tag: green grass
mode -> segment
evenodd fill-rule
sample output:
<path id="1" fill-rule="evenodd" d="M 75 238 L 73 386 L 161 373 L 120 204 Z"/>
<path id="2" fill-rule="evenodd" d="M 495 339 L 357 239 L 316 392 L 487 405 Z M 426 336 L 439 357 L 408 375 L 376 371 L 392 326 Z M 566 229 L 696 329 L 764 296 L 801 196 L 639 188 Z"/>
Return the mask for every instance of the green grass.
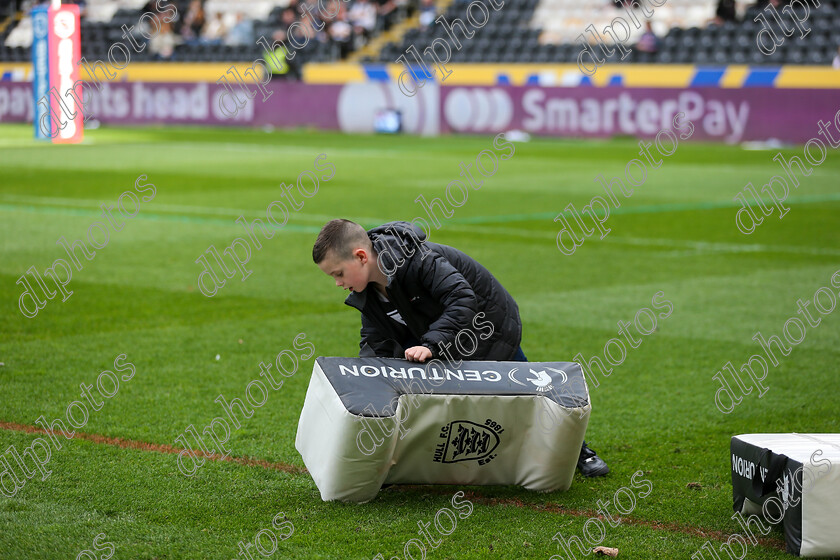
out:
<path id="1" fill-rule="evenodd" d="M 492 137 L 410 138 L 227 129 L 101 129 L 88 132 L 83 146 L 34 145 L 30 126 L 0 126 L 0 310 L 0 422 L 32 425 L 40 415 L 63 419 L 67 405 L 123 352 L 138 371 L 83 427 L 82 432 L 172 446 L 189 423 L 201 428 L 221 412 L 215 397 L 243 397 L 246 384 L 300 332 L 316 346 L 315 356 L 357 355 L 359 314 L 342 303 L 344 295 L 311 262 L 311 245 L 320 226 L 332 217 L 347 217 L 368 225 L 422 215 L 416 196 L 442 197 L 461 160 L 471 164 L 480 150 L 492 149 Z M 840 310 L 828 315 L 767 377 L 764 397 L 752 393 L 728 416 L 715 408 L 713 376 L 727 360 L 738 366 L 759 349 L 752 334 L 779 334 L 786 320 L 840 269 L 840 202 L 837 191 L 840 162 L 835 151 L 791 195 L 789 213 L 781 220 L 774 213 L 749 237 L 735 230 L 733 197 L 750 181 L 759 186 L 778 173 L 773 151 L 743 151 L 739 147 L 685 142 L 609 217 L 607 238 L 591 237 L 569 257 L 557 251 L 553 217 L 572 201 L 579 209 L 601 191 L 593 177 L 618 175 L 639 150 L 629 139 L 599 142 L 537 140 L 522 145 L 430 238 L 457 247 L 484 263 L 517 299 L 524 325 L 523 349 L 531 361 L 570 360 L 578 353 L 602 356 L 605 343 L 661 290 L 674 306 L 673 313 L 591 392 L 593 410 L 586 439 L 611 466 L 610 476 L 592 481 L 577 475 L 569 492 L 540 494 L 513 487 L 468 487 L 474 510 L 427 558 L 546 558 L 560 553 L 553 534 L 581 535 L 586 517 L 562 511 L 593 511 L 642 469 L 654 489 L 601 544 L 620 548 L 620 559 L 689 558 L 706 540 L 689 529 L 733 534 L 728 448 L 731 435 L 754 432 L 840 432 L 836 401 L 840 340 Z M 0 558 L 76 558 L 100 532 L 115 548 L 114 559 L 235 558 L 239 541 L 252 539 L 281 511 L 294 526 L 294 535 L 280 543 L 274 558 L 403 558 L 403 545 L 461 488 L 426 486 L 388 489 L 369 504 L 323 503 L 310 475 L 209 460 L 192 479 L 178 473 L 175 455 L 73 439 L 52 454 L 47 481 L 36 475 L 12 498 L 0 497 Z M 211 299 L 198 292 L 196 259 L 213 243 L 219 250 L 244 233 L 234 219 L 264 217 L 267 204 L 280 198 L 279 184 L 293 182 L 323 152 L 337 172 L 251 259 L 248 280 L 232 279 Z M 53 299 L 31 320 L 19 313 L 17 279 L 32 265 L 42 272 L 64 253 L 55 240 L 82 238 L 105 202 L 111 204 L 144 173 L 158 193 L 73 276 L 69 300 Z M 293 442 L 312 364 L 310 358 L 230 439 L 233 455 L 304 467 Z M 780 531 L 747 552 L 750 559 L 785 558 Z M 37 434 L 0 428 L 0 449 L 27 447 Z M 802 156 L 801 146 L 783 152 Z"/>

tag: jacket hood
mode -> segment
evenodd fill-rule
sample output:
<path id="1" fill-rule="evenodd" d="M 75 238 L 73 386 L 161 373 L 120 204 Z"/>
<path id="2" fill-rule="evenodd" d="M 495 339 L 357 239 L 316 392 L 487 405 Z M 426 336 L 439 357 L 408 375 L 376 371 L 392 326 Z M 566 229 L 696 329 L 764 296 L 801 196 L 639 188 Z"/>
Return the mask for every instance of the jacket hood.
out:
<path id="1" fill-rule="evenodd" d="M 398 257 L 402 255 L 412 255 L 417 249 L 417 243 L 426 241 L 426 235 L 423 229 L 411 223 L 403 221 L 393 221 L 368 230 L 367 232 L 378 254 L 386 252 Z"/>

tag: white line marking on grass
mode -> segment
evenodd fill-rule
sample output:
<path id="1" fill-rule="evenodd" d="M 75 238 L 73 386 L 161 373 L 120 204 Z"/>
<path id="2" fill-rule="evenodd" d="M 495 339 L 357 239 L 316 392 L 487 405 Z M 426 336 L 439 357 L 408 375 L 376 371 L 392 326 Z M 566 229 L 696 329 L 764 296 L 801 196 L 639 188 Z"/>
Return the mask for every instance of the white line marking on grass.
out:
<path id="1" fill-rule="evenodd" d="M 600 242 L 615 245 L 656 247 L 680 249 L 676 251 L 659 253 L 658 256 L 673 258 L 693 257 L 702 254 L 751 253 L 777 253 L 840 256 L 840 249 L 817 247 L 758 244 L 748 244 L 669 239 L 609 236 Z M 170 219 L 189 218 L 196 215 L 216 215 L 229 217 L 233 220 L 241 214 L 248 218 L 261 217 L 265 214 L 256 209 L 244 209 L 156 203 L 154 210 L 158 213 L 147 216 L 151 219 Z M 0 201 L 31 205 L 42 208 L 61 211 L 55 205 L 87 209 L 98 216 L 100 200 L 52 197 L 35 197 L 0 193 Z M 550 231 L 500 227 L 484 227 L 476 225 L 445 223 L 444 228 L 448 231 L 529 239 L 555 240 L 556 233 Z M 298 220 L 303 223 L 322 224 L 336 217 L 332 215 L 299 213 Z M 527 213 L 505 216 L 487 216 L 487 223 L 502 223 L 506 221 L 526 221 Z M 383 218 L 352 216 L 355 221 L 377 225 L 389 221 Z M 302 225 L 298 231 L 311 231 Z M 470 223 L 479 223 L 476 218 L 470 218 Z M 3 209 L 14 211 L 14 205 Z M 231 226 L 239 226 L 232 221 Z M 21 210 L 28 210 L 21 205 Z M 505 220 L 512 217 L 516 219 Z"/>
<path id="2" fill-rule="evenodd" d="M 94 199 L 50 197 L 37 197 L 9 194 L 0 194 L 0 202 L 6 202 L 46 207 L 59 206 L 88 209 L 92 212 L 100 213 L 98 205 L 103 201 Z M 194 215 L 211 215 L 230 216 L 232 220 L 243 214 L 250 218 L 264 216 L 265 212 L 255 209 L 198 206 L 194 205 L 164 204 L 156 203 L 153 208 L 160 213 L 182 213 Z M 316 223 L 325 222 L 335 218 L 333 215 L 317 214 L 301 214 L 300 221 Z M 356 220 L 368 223 L 383 223 L 388 220 L 379 222 L 379 218 L 355 216 Z"/>
<path id="3" fill-rule="evenodd" d="M 98 211 L 98 205 L 102 203 L 102 200 L 92 199 L 31 196 L 8 194 L 1 194 L 0 201 L 11 202 L 41 206 L 51 206 L 55 205 L 82 208 L 87 208 L 93 211 Z M 174 212 L 177 211 L 195 214 L 213 214 L 226 215 L 232 213 L 248 213 L 252 210 L 227 208 L 169 204 L 154 204 L 157 210 L 165 211 L 170 210 Z"/>
<path id="4" fill-rule="evenodd" d="M 726 208 L 738 208 L 744 206 L 739 201 L 725 201 L 696 202 L 688 203 L 668 203 L 648 205 L 629 206 L 622 208 L 612 208 L 609 215 L 646 214 L 667 213 L 681 211 L 710 210 Z M 570 217 L 574 214 L 565 210 L 564 212 L 546 212 L 480 216 L 449 219 L 447 223 L 498 223 L 539 220 L 552 219 L 559 214 Z M 784 201 L 788 204 L 811 204 L 821 202 L 827 202 L 840 201 L 840 193 L 827 193 L 823 194 L 807 195 L 790 197 Z M 765 206 L 774 204 L 771 199 L 762 199 L 761 201 Z M 604 210 L 598 209 L 592 211 L 599 217 L 605 214 Z M 758 206 L 759 202 L 752 200 L 749 207 Z"/>
<path id="5" fill-rule="evenodd" d="M 370 148 L 353 148 L 333 146 L 328 146 L 320 148 L 291 146 L 286 144 L 276 145 L 241 143 L 191 142 L 174 142 L 168 145 L 180 148 L 192 148 L 204 152 L 210 149 L 218 149 L 224 151 L 249 152 L 266 152 L 276 155 L 300 155 L 311 156 L 319 151 L 325 151 L 331 154 L 373 157 L 381 159 L 385 153 L 382 149 Z M 425 159 L 439 161 L 440 155 L 432 152 L 427 155 L 419 155 L 415 153 L 409 153 L 402 150 L 397 150 L 402 154 L 410 155 L 411 159 Z M 134 143 L 138 146 L 144 146 L 148 148 L 149 143 Z M 153 147 L 158 148 L 168 144 L 155 143 Z M 123 146 L 131 144 L 119 144 Z"/>
<path id="6" fill-rule="evenodd" d="M 603 241 L 621 244 L 643 246 L 678 247 L 686 250 L 660 253 L 656 256 L 671 257 L 692 257 L 700 254 L 729 253 L 784 253 L 818 255 L 840 256 L 840 249 L 800 246 L 756 244 L 745 244 L 666 239 L 618 237 L 614 239 L 608 238 Z"/>
<path id="7" fill-rule="evenodd" d="M 747 244 L 654 238 L 647 238 L 611 236 L 599 241 L 606 243 L 618 245 L 660 247 L 667 248 L 678 248 L 684 250 L 660 253 L 656 256 L 674 257 L 695 256 L 702 253 L 784 253 L 817 255 L 840 256 L 840 249 L 817 247 L 758 244 Z M 460 226 L 450 228 L 459 231 L 522 237 L 532 239 L 536 238 L 551 239 L 556 238 L 556 233 L 530 230 L 507 228 L 491 228 L 469 227 Z"/>

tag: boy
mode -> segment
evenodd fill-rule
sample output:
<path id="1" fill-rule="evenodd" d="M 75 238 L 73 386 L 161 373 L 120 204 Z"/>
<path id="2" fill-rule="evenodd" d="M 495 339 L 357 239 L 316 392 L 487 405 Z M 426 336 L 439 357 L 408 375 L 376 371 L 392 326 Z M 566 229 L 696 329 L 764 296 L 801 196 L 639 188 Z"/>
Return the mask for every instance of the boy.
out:
<path id="1" fill-rule="evenodd" d="M 336 285 L 350 292 L 344 303 L 361 311 L 360 357 L 371 356 L 397 358 L 420 362 L 443 357 L 450 360 L 528 361 L 520 347 L 522 327 L 517 304 L 512 297 L 488 270 L 466 254 L 452 247 L 425 241 L 425 231 L 408 222 L 391 222 L 367 231 L 350 220 L 337 219 L 329 222 L 320 231 L 313 248 L 313 260 L 323 272 L 335 279 Z M 608 466 L 584 442 L 577 466 L 585 476 L 602 476 L 609 472 Z M 458 334 L 489 322 L 491 334 L 470 337 L 470 346 L 461 342 Z"/>

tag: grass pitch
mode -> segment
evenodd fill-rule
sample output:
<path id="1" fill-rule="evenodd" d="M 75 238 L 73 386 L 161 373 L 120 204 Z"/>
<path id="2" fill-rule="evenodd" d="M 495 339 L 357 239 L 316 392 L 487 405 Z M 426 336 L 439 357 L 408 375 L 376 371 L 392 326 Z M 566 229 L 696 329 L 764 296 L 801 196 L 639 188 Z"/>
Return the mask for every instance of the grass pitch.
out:
<path id="1" fill-rule="evenodd" d="M 577 354 L 602 357 L 607 340 L 618 337 L 617 321 L 632 321 L 661 290 L 674 311 L 598 387 L 590 387 L 593 406 L 587 439 L 613 470 L 609 476 L 589 481 L 577 475 L 569 492 L 538 494 L 515 487 L 400 486 L 385 490 L 370 504 L 324 503 L 293 445 L 313 358 L 301 363 L 297 372 L 231 435 L 230 449 L 239 462 L 207 461 L 191 479 L 178 472 L 175 454 L 163 452 L 190 423 L 200 429 L 222 413 L 216 397 L 242 398 L 246 384 L 258 376 L 260 363 L 293 346 L 292 339 L 301 332 L 315 346 L 315 356 L 357 355 L 359 313 L 342 304 L 344 294 L 311 263 L 311 245 L 321 225 L 333 217 L 348 217 L 366 226 L 423 215 L 416 198 L 443 197 L 461 161 L 472 163 L 480 150 L 490 149 L 492 137 L 444 137 L 435 139 L 335 135 L 315 132 L 267 132 L 237 129 L 101 129 L 86 133 L 86 144 L 66 147 L 34 144 L 29 126 L 0 126 L 0 451 L 14 446 L 19 453 L 44 433 L 27 431 L 39 417 L 64 418 L 69 403 L 81 399 L 80 384 L 94 384 L 120 353 L 137 368 L 71 440 L 54 450 L 46 467 L 52 473 L 43 481 L 39 473 L 26 481 L 13 497 L 0 497 L 0 558 L 75 558 L 86 549 L 90 556 L 114 559 L 239 558 L 239 543 L 252 543 L 262 529 L 280 535 L 271 525 L 280 511 L 295 529 L 279 542 L 272 558 L 405 558 L 404 546 L 460 489 L 475 509 L 434 550 L 427 545 L 427 558 L 569 558 L 551 538 L 582 535 L 598 500 L 609 500 L 640 470 L 653 487 L 617 527 L 607 526 L 602 544 L 620 549 L 620 559 L 689 558 L 708 540 L 717 550 L 728 534 L 742 531 L 732 519 L 728 439 L 739 432 L 839 432 L 837 366 L 840 364 L 840 310 L 827 314 L 765 379 L 768 390 L 760 399 L 755 390 L 726 416 L 713 403 L 718 384 L 711 377 L 729 360 L 737 367 L 762 349 L 751 338 L 757 332 L 779 336 L 787 319 L 797 315 L 796 299 L 810 300 L 840 267 L 840 164 L 835 150 L 787 200 L 791 211 L 780 220 L 775 212 L 750 236 L 736 230 L 734 197 L 751 180 L 758 187 L 780 172 L 771 152 L 685 141 L 605 222 L 613 230 L 601 241 L 596 233 L 568 257 L 554 245 L 559 225 L 552 220 L 571 202 L 579 209 L 603 189 L 592 180 L 622 174 L 628 160 L 638 156 L 635 140 L 526 142 L 431 235 L 431 240 L 457 246 L 486 265 L 518 300 L 524 325 L 523 349 L 531 361 L 570 360 Z M 236 217 L 265 218 L 266 205 L 279 198 L 279 183 L 293 183 L 321 152 L 337 170 L 271 240 L 264 240 L 247 265 L 253 272 L 244 282 L 234 277 L 212 299 L 200 294 L 195 261 L 212 244 L 221 250 L 244 233 Z M 112 231 L 106 246 L 74 272 L 67 301 L 52 298 L 34 318 L 25 318 L 17 307 L 22 288 L 16 282 L 32 266 L 41 272 L 65 253 L 56 241 L 86 237 L 87 228 L 101 218 L 100 203 L 114 204 L 141 174 L 157 188 L 154 197 L 119 231 Z M 782 534 L 776 530 L 747 551 L 749 559 L 785 558 Z M 264 553 L 249 549 L 255 559 L 271 549 L 270 536 L 260 537 Z M 782 152 L 802 156 L 800 146 Z"/>

